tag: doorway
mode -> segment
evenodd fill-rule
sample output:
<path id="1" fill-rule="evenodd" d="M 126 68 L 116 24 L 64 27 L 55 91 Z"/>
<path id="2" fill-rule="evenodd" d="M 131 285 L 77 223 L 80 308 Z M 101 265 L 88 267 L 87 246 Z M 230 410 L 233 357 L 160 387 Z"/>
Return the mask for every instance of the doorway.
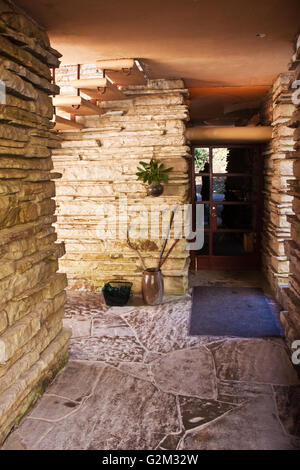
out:
<path id="1" fill-rule="evenodd" d="M 233 269 L 255 270 L 260 268 L 261 258 L 261 243 L 263 172 L 260 146 L 254 145 L 203 146 L 199 145 L 193 148 L 193 161 L 191 174 L 192 186 L 192 203 L 195 210 L 197 204 L 204 205 L 204 245 L 200 250 L 191 252 L 191 270 L 212 269 L 228 270 Z"/>

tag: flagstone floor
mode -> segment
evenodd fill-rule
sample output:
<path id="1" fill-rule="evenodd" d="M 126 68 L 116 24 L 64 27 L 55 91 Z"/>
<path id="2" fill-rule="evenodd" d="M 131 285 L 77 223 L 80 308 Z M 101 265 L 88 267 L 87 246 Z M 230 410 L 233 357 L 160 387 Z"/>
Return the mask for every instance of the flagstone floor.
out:
<path id="1" fill-rule="evenodd" d="M 283 340 L 278 338 L 260 339 L 245 339 L 225 337 L 192 337 L 188 335 L 191 292 L 180 298 L 167 298 L 162 306 L 142 306 L 140 300 L 136 298 L 133 306 L 108 308 L 100 294 L 69 291 L 66 309 L 65 326 L 73 328 L 69 362 L 30 413 L 6 440 L 3 449 L 148 449 L 300 449 L 300 383 Z"/>

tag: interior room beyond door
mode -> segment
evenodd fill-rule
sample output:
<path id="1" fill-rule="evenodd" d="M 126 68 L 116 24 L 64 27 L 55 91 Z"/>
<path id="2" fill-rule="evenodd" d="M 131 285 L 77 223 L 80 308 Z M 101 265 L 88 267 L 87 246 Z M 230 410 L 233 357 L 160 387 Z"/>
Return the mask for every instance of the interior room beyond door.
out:
<path id="1" fill-rule="evenodd" d="M 194 148 L 194 154 L 192 173 L 192 201 L 195 208 L 198 203 L 204 206 L 204 244 L 202 249 L 191 253 L 191 269 L 258 269 L 260 265 L 260 258 L 262 207 L 262 165 L 259 146 L 213 146 L 205 147 L 199 146 Z"/>

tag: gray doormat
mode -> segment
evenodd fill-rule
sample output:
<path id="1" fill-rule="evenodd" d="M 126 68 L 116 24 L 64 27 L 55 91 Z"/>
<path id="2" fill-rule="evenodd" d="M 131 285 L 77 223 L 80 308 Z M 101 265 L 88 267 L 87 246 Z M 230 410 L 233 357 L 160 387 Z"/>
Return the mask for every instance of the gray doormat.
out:
<path id="1" fill-rule="evenodd" d="M 276 336 L 283 336 L 282 328 L 278 324 L 266 298 L 262 289 L 258 288 L 222 287 L 210 287 L 202 286 L 200 287 L 195 287 L 193 293 L 192 309 L 190 325 L 190 335 L 221 336 L 253 337 Z"/>

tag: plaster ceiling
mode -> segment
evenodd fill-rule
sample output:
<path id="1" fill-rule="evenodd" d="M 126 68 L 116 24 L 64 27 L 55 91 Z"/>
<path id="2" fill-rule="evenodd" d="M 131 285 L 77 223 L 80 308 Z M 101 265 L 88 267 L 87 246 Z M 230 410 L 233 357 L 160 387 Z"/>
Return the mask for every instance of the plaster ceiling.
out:
<path id="1" fill-rule="evenodd" d="M 17 0 L 18 4 L 47 29 L 53 47 L 63 54 L 62 62 L 66 64 L 91 63 L 98 59 L 133 57 L 141 59 L 149 78 L 183 78 L 188 88 L 209 88 L 270 86 L 275 77 L 281 72 L 286 70 L 293 51 L 293 40 L 299 28 L 300 0 L 254 0 L 250 1 L 232 0 L 212 0 L 208 1 L 196 0 L 84 0 Z M 263 38 L 256 37 L 260 33 L 266 34 Z"/>
<path id="2" fill-rule="evenodd" d="M 235 116 L 241 114 L 241 110 L 249 110 L 251 114 L 255 113 L 255 109 L 259 106 L 270 86 L 234 86 L 228 87 L 190 88 L 190 111 L 193 119 L 193 123 L 201 123 L 205 122 L 209 124 L 233 124 L 235 121 Z"/>

